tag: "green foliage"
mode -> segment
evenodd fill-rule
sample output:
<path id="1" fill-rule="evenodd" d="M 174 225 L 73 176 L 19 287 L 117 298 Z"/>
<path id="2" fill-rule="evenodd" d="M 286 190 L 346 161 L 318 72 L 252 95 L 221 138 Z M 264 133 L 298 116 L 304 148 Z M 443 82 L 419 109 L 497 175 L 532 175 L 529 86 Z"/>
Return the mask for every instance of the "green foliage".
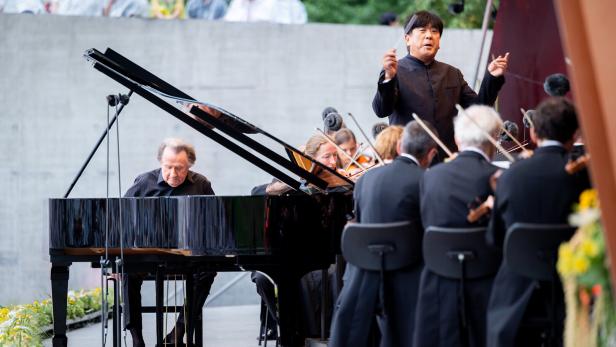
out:
<path id="1" fill-rule="evenodd" d="M 20 305 L 9 307 L 0 307 L 0 346 L 42 346 L 42 329 L 52 323 L 52 303 L 50 299 L 46 299 L 42 301 L 36 301 L 32 304 Z M 70 291 L 67 298 L 67 319 L 73 319 L 80 318 L 87 314 L 101 310 L 101 297 L 102 293 L 100 288 L 95 289 L 90 291 L 82 290 L 78 292 Z M 108 297 L 110 304 L 113 298 L 113 294 L 111 292 Z"/>
<path id="2" fill-rule="evenodd" d="M 470 0 L 465 0 L 465 9 L 461 14 L 453 15 L 448 12 L 448 5 L 456 0 L 417 0 L 413 1 L 403 0 L 304 0 L 310 22 L 317 22 L 351 24 L 377 24 L 382 13 L 391 12 L 398 14 L 400 25 L 404 25 L 408 16 L 418 10 L 429 10 L 439 15 L 443 20 L 446 27 L 461 28 L 477 28 L 481 27 L 486 1 Z M 493 2 L 498 6 L 498 1 Z"/>

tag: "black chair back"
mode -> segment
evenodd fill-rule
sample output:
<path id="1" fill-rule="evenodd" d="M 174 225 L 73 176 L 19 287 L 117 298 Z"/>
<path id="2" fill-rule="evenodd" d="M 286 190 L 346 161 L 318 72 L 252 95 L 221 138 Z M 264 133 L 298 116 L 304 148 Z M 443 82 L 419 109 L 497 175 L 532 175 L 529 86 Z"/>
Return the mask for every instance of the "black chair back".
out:
<path id="1" fill-rule="evenodd" d="M 504 250 L 504 259 L 509 269 L 519 275 L 536 280 L 548 281 L 553 280 L 555 273 L 555 264 L 557 257 L 559 245 L 563 242 L 569 240 L 575 231 L 575 227 L 564 224 L 543 224 L 515 223 L 509 229 L 506 234 Z"/>
<path id="2" fill-rule="evenodd" d="M 449 228 L 429 226 L 426 231 L 423 242 L 423 250 L 425 265 L 428 269 L 438 275 L 453 279 L 459 279 L 463 276 L 467 279 L 472 279 L 490 276 L 496 273 L 500 265 L 501 258 L 499 253 L 487 245 L 485 239 L 485 234 L 486 228 Z M 461 264 L 462 260 L 465 264 L 463 271 L 461 271 Z"/>
<path id="3" fill-rule="evenodd" d="M 343 230 L 341 246 L 343 255 L 346 261 L 364 270 L 377 271 L 394 271 L 413 264 L 421 259 L 421 246 L 422 228 L 409 221 L 400 222 L 368 224 L 364 223 L 348 223 Z"/>

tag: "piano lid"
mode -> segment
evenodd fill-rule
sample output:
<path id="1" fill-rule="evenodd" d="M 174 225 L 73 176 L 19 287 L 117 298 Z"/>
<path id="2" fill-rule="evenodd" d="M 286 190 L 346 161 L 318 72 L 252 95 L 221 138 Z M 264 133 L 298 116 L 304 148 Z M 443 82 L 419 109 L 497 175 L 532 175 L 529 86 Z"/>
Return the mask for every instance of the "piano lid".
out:
<path id="1" fill-rule="evenodd" d="M 267 132 L 222 108 L 208 103 L 198 101 L 192 97 L 171 85 L 108 47 L 104 54 L 94 48 L 86 51 L 83 56 L 94 64 L 94 68 L 100 71 L 208 137 L 267 172 L 294 189 L 298 191 L 302 183 L 263 159 L 265 158 L 320 189 L 328 189 L 328 183 L 297 162 L 310 162 L 314 165 L 322 167 L 326 171 L 337 177 L 336 182 L 344 182 L 352 189 L 353 182 L 301 152 L 294 147 Z M 287 154 L 288 158 L 282 156 L 245 134 L 261 134 L 282 146 Z M 240 146 L 238 142 L 257 152 L 258 156 Z"/>

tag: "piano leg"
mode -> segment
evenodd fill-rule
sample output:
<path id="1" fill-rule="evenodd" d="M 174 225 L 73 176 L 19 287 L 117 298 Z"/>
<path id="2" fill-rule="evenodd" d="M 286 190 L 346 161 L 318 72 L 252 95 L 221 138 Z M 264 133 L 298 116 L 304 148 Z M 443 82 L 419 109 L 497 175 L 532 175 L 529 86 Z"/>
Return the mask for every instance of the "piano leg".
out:
<path id="1" fill-rule="evenodd" d="M 52 341 L 52 347 L 67 347 L 67 339 L 66 332 L 67 328 L 66 324 L 67 312 L 67 295 L 68 289 L 69 269 L 70 263 L 52 263 L 51 275 L 53 320 L 54 335 Z"/>
<path id="2" fill-rule="evenodd" d="M 302 336 L 300 336 L 299 305 L 301 296 L 300 291 L 300 284 L 301 274 L 292 272 L 288 272 L 283 274 L 270 276 L 274 279 L 278 288 L 279 321 L 280 335 L 280 344 L 284 347 L 290 347 L 303 346 L 304 342 Z"/>
<path id="3" fill-rule="evenodd" d="M 164 272 L 163 268 L 160 264 L 156 269 L 155 278 L 155 284 L 156 318 L 156 335 L 157 341 L 156 346 L 163 346 L 163 322 L 164 324 L 163 316 L 164 294 Z"/>
<path id="4" fill-rule="evenodd" d="M 194 280 L 193 273 L 189 273 L 185 275 L 186 281 L 186 296 L 184 301 L 185 319 L 186 329 L 188 333 L 186 338 L 187 340 L 187 347 L 194 347 L 193 339 L 195 335 L 194 333 L 195 331 L 194 325 L 195 323 L 193 319 L 194 314 L 192 310 L 195 305 L 194 304 L 195 299 L 194 294 L 194 287 L 195 283 Z"/>

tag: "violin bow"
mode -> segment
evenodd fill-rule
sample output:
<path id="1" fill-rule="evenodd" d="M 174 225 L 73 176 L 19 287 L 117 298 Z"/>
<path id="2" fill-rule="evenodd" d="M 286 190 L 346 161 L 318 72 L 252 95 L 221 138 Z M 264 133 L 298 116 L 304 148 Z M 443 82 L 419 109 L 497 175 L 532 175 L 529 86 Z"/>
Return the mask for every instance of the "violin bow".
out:
<path id="1" fill-rule="evenodd" d="M 453 157 L 453 154 L 447 147 L 429 128 L 423 121 L 416 113 L 412 113 L 412 116 L 414 119 L 439 146 L 450 158 Z"/>
<path id="2" fill-rule="evenodd" d="M 383 159 L 378 152 L 358 122 L 351 112 L 347 112 L 348 116 L 352 119 L 356 126 L 359 130 L 372 150 L 375 154 L 380 163 L 384 163 Z"/>
<path id="3" fill-rule="evenodd" d="M 510 162 L 514 162 L 515 160 L 496 140 L 484 129 L 471 117 L 467 114 L 465 110 L 458 104 L 456 104 L 456 108 L 461 115 L 463 115 L 469 119 L 487 138 Z"/>
<path id="4" fill-rule="evenodd" d="M 319 128 L 316 128 L 317 131 L 321 133 L 328 142 L 335 146 L 338 150 L 338 151 L 342 153 L 363 171 L 367 170 L 360 164 L 351 156 L 344 151 L 341 147 L 336 144 L 334 140 L 329 137 L 324 131 Z"/>

